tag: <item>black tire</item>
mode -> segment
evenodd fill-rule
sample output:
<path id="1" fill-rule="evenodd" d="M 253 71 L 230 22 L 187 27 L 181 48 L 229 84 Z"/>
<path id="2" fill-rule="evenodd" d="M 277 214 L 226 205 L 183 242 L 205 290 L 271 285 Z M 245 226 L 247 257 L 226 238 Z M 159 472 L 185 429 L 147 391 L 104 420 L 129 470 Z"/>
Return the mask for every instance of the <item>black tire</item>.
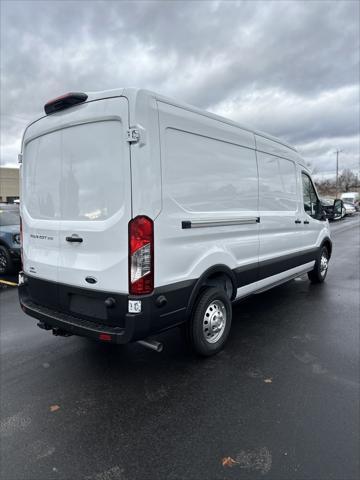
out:
<path id="1" fill-rule="evenodd" d="M 9 273 L 12 271 L 13 267 L 12 259 L 8 250 L 5 246 L 1 245 L 0 246 L 0 275 L 4 275 Z"/>
<path id="2" fill-rule="evenodd" d="M 317 258 L 315 262 L 314 269 L 308 273 L 308 277 L 310 281 L 314 284 L 323 283 L 327 275 L 328 270 L 329 252 L 327 247 L 323 246 L 320 250 Z M 324 263 L 324 259 L 326 259 L 326 267 Z"/>
<path id="3" fill-rule="evenodd" d="M 228 337 L 231 328 L 232 312 L 232 308 L 230 300 L 224 290 L 217 288 L 208 288 L 200 293 L 196 304 L 188 324 L 188 338 L 192 349 L 198 354 L 202 356 L 209 356 L 214 355 L 222 349 Z M 208 327 L 208 333 L 204 332 Z"/>

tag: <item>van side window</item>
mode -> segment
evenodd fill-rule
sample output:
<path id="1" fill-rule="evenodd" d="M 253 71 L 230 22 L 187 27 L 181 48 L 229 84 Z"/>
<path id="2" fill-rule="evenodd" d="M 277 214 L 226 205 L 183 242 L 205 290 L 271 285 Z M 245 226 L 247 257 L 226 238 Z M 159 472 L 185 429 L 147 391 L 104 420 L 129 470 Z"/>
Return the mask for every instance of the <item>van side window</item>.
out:
<path id="1" fill-rule="evenodd" d="M 267 211 L 297 211 L 296 180 L 296 170 L 294 162 L 268 154 L 257 152 L 259 172 L 260 204 L 260 210 Z"/>
<path id="2" fill-rule="evenodd" d="M 302 175 L 303 195 L 304 209 L 306 213 L 314 218 L 319 218 L 319 213 L 320 203 L 313 185 L 311 180 L 309 176 L 303 172 Z"/>

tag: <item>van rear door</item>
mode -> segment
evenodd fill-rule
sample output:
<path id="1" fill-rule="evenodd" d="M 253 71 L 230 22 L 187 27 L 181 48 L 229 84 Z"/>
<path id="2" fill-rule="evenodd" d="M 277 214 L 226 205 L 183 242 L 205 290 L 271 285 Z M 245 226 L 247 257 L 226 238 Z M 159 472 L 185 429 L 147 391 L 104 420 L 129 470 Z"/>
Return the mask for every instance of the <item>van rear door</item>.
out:
<path id="1" fill-rule="evenodd" d="M 37 122 L 34 135 L 24 139 L 23 206 L 26 238 L 29 246 L 26 251 L 25 271 L 33 276 L 56 281 L 61 284 L 103 291 L 128 292 L 128 223 L 131 217 L 131 194 L 130 149 L 125 137 L 128 126 L 128 103 L 124 96 L 90 102 L 49 115 Z"/>

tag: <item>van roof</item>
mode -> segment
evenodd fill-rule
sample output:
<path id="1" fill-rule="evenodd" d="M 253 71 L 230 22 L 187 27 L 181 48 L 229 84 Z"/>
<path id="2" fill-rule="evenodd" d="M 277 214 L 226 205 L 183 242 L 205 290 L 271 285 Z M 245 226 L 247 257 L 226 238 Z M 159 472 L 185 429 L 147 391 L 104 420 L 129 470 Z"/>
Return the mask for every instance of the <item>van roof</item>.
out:
<path id="1" fill-rule="evenodd" d="M 231 120 L 225 117 L 201 109 L 184 102 L 181 102 L 172 98 L 164 96 L 150 90 L 130 87 L 94 92 L 86 92 L 88 95 L 88 101 L 92 101 L 101 99 L 115 97 L 123 95 L 135 102 L 146 102 L 149 97 L 171 105 L 179 107 L 187 110 L 196 113 L 209 117 L 250 132 L 256 135 L 280 144 L 296 152 L 297 152 L 296 148 L 282 140 L 269 134 L 254 129 L 250 127 Z"/>
<path id="2" fill-rule="evenodd" d="M 224 117 L 211 113 L 188 104 L 156 93 L 150 90 L 130 87 L 128 88 L 121 88 L 109 90 L 93 92 L 86 92 L 88 97 L 86 102 L 90 102 L 103 99 L 123 96 L 127 97 L 132 108 L 136 110 L 145 108 L 149 103 L 149 99 L 153 99 L 208 117 L 249 132 L 255 135 L 259 140 L 259 150 L 264 149 L 262 140 L 273 142 L 279 146 L 279 152 L 274 155 L 281 155 L 281 149 L 288 152 L 289 157 L 301 164 L 305 168 L 307 168 L 305 163 L 301 156 L 297 152 L 296 148 L 282 140 L 273 136 L 260 131 L 255 130 L 250 127 L 241 124 Z M 27 125 L 23 134 L 23 142 L 29 128 L 40 120 L 46 117 L 46 115 L 33 121 Z"/>

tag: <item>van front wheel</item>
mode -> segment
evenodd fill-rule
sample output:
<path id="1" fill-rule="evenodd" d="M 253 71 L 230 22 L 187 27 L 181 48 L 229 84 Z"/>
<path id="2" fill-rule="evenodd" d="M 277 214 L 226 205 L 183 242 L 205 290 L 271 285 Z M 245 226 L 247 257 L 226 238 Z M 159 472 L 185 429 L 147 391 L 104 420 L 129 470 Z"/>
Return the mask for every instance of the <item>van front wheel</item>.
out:
<path id="1" fill-rule="evenodd" d="M 217 288 L 208 288 L 200 294 L 189 323 L 189 337 L 191 346 L 194 351 L 200 355 L 205 356 L 210 356 L 216 354 L 222 349 L 228 337 L 231 325 L 232 315 L 232 308 L 231 303 L 225 291 Z"/>
<path id="2" fill-rule="evenodd" d="M 327 247 L 323 246 L 320 251 L 315 263 L 313 271 L 308 272 L 308 277 L 311 283 L 322 283 L 325 279 L 328 271 L 329 253 Z"/>

